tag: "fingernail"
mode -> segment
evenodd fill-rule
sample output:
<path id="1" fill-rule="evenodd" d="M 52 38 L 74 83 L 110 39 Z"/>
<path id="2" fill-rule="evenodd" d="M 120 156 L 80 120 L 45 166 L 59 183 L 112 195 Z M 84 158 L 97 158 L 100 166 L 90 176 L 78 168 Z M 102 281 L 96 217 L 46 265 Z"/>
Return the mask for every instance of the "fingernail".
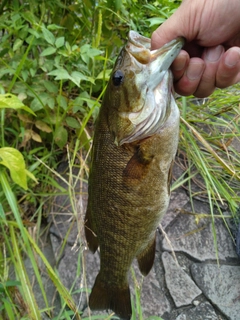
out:
<path id="1" fill-rule="evenodd" d="M 203 71 L 204 67 L 204 65 L 203 64 L 195 63 L 191 63 L 188 68 L 186 74 L 188 78 L 188 79 L 193 80 L 194 80 L 198 79 L 201 75 Z"/>
<path id="2" fill-rule="evenodd" d="M 220 45 L 214 48 L 210 48 L 206 49 L 206 59 L 211 62 L 216 62 L 220 57 L 223 52 L 223 47 Z"/>
<path id="3" fill-rule="evenodd" d="M 227 51 L 227 54 L 225 58 L 225 65 L 229 66 L 227 67 L 232 67 L 236 65 L 239 62 L 240 58 L 240 53 L 238 49 L 232 49 L 231 51 L 230 49 L 228 53 Z"/>

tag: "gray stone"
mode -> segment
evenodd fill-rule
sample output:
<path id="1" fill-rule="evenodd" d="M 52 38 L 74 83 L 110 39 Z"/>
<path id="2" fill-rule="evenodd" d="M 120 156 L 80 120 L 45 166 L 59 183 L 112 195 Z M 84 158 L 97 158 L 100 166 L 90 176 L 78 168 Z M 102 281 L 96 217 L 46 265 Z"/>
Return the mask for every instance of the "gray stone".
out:
<path id="1" fill-rule="evenodd" d="M 189 199 L 187 195 L 185 190 L 181 187 L 178 187 L 178 188 L 171 192 L 171 196 L 168 209 L 161 222 L 162 228 L 164 229 L 175 219 L 178 214 L 178 211 L 187 203 Z M 182 166 L 181 159 L 177 156 L 176 156 L 173 168 L 172 175 L 172 187 L 174 187 L 174 182 L 178 180 L 179 178 L 184 176 L 184 170 L 185 170 Z"/>
<path id="2" fill-rule="evenodd" d="M 200 304 L 196 307 L 186 311 L 180 314 L 176 319 L 177 320 L 217 320 L 219 319 L 210 303 L 206 302 Z"/>
<path id="3" fill-rule="evenodd" d="M 135 282 L 131 276 L 130 286 L 131 292 L 135 302 L 136 300 L 135 291 L 140 287 L 141 297 L 141 305 L 142 311 L 144 318 L 151 316 L 160 316 L 166 312 L 170 312 L 170 304 L 162 289 L 159 285 L 159 283 L 157 280 L 154 267 L 146 277 L 143 277 L 140 272 L 136 261 L 135 260 L 132 266 L 134 272 Z"/>
<path id="4" fill-rule="evenodd" d="M 214 260 L 216 259 L 216 250 L 214 244 L 214 242 L 211 219 L 209 218 L 202 218 L 197 225 L 194 215 L 179 213 L 178 217 L 175 220 L 171 227 L 167 232 L 167 236 L 171 243 L 171 247 L 166 239 L 163 240 L 163 250 L 169 251 L 173 250 L 179 252 L 183 252 L 200 261 L 204 261 L 209 259 Z M 219 259 L 224 260 L 231 258 L 237 259 L 237 256 L 234 244 L 229 234 L 229 233 L 221 219 L 215 219 L 215 228 L 217 237 L 218 253 Z M 195 200 L 195 211 L 201 213 L 207 213 L 204 203 Z M 188 210 L 190 211 L 190 207 L 188 206 Z"/>
<path id="5" fill-rule="evenodd" d="M 175 303 L 176 307 L 179 307 L 191 304 L 194 299 L 201 294 L 201 291 L 196 285 L 193 281 L 182 269 L 176 262 L 170 254 L 165 251 L 162 255 L 162 259 L 165 271 L 165 275 L 166 283 L 168 289 Z"/>
<path id="6" fill-rule="evenodd" d="M 176 218 L 179 212 L 189 200 L 189 198 L 183 188 L 178 188 L 177 190 L 172 192 L 171 195 L 169 206 L 169 207 L 161 222 L 161 225 L 163 229 L 166 229 L 168 225 L 170 225 L 172 221 Z"/>
<path id="7" fill-rule="evenodd" d="M 234 149 L 235 148 L 236 151 L 240 153 L 240 139 L 236 137 L 235 137 L 232 142 L 231 145 Z"/>
<path id="8" fill-rule="evenodd" d="M 195 281 L 201 289 L 205 296 L 224 314 L 231 320 L 236 320 L 240 319 L 240 266 L 235 266 L 223 265 L 219 266 L 214 264 L 206 264 L 194 263 L 191 268 L 192 275 Z"/>

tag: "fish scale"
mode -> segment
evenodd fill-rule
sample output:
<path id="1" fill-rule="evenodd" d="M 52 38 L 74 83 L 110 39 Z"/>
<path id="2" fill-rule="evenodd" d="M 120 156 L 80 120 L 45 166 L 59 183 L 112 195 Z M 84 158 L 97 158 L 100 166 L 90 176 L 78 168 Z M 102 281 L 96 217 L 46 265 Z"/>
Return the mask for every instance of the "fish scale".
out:
<path id="1" fill-rule="evenodd" d="M 89 179 L 89 196 L 85 222 L 85 232 L 90 251 L 95 252 L 100 246 L 100 270 L 89 298 L 89 305 L 92 310 L 105 310 L 111 309 L 123 319 L 131 319 L 131 304 L 128 275 L 133 259 L 137 258 L 140 270 L 144 276 L 151 270 L 155 255 L 155 235 L 157 227 L 168 206 L 170 195 L 170 185 L 171 170 L 178 144 L 179 120 L 179 112 L 172 95 L 172 77 L 168 68 L 184 44 L 182 39 L 175 40 L 154 52 L 150 51 L 149 39 L 141 36 L 134 31 L 130 31 L 127 45 L 123 48 L 115 65 L 106 90 L 95 128 Z M 153 116 L 152 112 L 158 116 L 159 112 L 168 115 L 164 117 L 158 117 L 158 123 L 148 127 Z M 159 104 L 159 94 L 162 95 L 164 103 Z M 135 113 L 133 124 L 130 116 Z M 158 82 L 153 86 L 154 76 Z M 156 70 L 156 59 L 160 61 Z M 147 53 L 150 58 L 146 64 Z M 147 91 L 150 98 L 143 94 Z M 163 72 L 163 63 L 167 69 Z M 144 57 L 140 58 L 142 49 Z M 154 68 L 150 67 L 154 61 Z M 162 73 L 162 79 L 158 73 Z"/>

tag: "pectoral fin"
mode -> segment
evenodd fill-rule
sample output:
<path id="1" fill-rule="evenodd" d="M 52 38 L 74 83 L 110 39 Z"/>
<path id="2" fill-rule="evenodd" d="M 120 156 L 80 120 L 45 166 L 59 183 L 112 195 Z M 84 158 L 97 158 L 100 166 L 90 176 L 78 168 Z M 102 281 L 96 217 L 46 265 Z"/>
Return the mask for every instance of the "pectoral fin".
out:
<path id="1" fill-rule="evenodd" d="M 149 244 L 137 257 L 139 268 L 142 274 L 145 276 L 149 273 L 153 265 L 155 256 L 156 239 L 156 235 L 154 238 Z"/>
<path id="2" fill-rule="evenodd" d="M 153 158 L 153 154 L 148 154 L 142 147 L 141 145 L 136 148 L 135 152 L 131 158 L 128 162 L 123 172 L 123 176 L 127 178 L 136 179 L 140 180 L 140 179 L 144 177 L 148 170 L 150 164 Z"/>
<path id="3" fill-rule="evenodd" d="M 146 167 L 140 160 L 136 152 L 129 161 L 123 172 L 123 177 L 132 179 L 136 179 L 140 180 L 144 175 L 146 168 Z"/>

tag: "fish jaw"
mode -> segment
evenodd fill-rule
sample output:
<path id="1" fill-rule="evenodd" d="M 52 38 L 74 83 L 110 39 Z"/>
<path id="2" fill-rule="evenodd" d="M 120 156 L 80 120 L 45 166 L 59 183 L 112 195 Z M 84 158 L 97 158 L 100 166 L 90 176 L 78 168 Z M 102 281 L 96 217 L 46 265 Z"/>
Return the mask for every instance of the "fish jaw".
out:
<path id="1" fill-rule="evenodd" d="M 172 76 L 169 67 L 178 54 L 182 47 L 184 42 L 183 38 L 178 38 L 173 40 L 157 50 L 150 50 L 150 39 L 142 36 L 134 31 L 130 31 L 129 36 L 129 40 L 127 44 L 120 55 L 112 74 L 109 87 L 109 100 L 117 99 L 116 103 L 112 102 L 113 108 L 109 112 L 109 127 L 114 137 L 115 144 L 120 145 L 144 139 L 153 135 L 163 126 L 170 113 L 172 108 L 171 104 L 172 86 Z M 116 87 L 113 84 L 113 77 L 121 72 L 122 76 L 122 83 Z"/>
<path id="2" fill-rule="evenodd" d="M 150 39 L 147 38 L 140 35 L 134 31 L 130 31 L 128 44 L 126 45 L 126 49 L 139 63 L 146 64 L 146 68 L 143 68 L 142 72 L 136 76 L 136 83 L 141 83 L 145 80 L 142 79 L 147 79 L 148 90 L 154 90 L 161 82 L 166 72 L 167 72 L 175 58 L 176 58 L 184 44 L 184 40 L 181 36 L 171 41 L 160 48 L 155 50 L 150 51 Z"/>

